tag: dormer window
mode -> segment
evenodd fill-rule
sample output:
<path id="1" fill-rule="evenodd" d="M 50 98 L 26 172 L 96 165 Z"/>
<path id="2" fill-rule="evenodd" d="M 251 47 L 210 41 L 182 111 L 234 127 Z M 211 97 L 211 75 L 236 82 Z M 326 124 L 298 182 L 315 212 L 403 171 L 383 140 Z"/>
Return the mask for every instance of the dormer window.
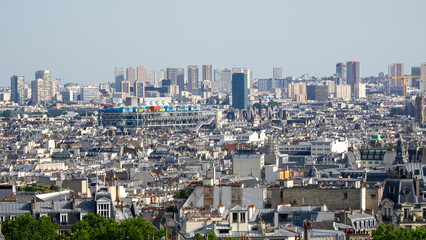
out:
<path id="1" fill-rule="evenodd" d="M 68 222 L 68 217 L 67 213 L 61 213 L 60 216 L 60 221 L 61 225 L 66 225 Z"/>
<path id="2" fill-rule="evenodd" d="M 243 213 L 240 213 L 240 221 L 242 222 L 246 222 L 246 217 L 245 212 L 241 212 Z"/>
<path id="3" fill-rule="evenodd" d="M 110 218 L 110 204 L 108 203 L 98 203 L 97 206 L 97 214 L 99 214 L 104 217 L 106 218 Z"/>
<path id="4" fill-rule="evenodd" d="M 236 212 L 235 211 L 232 215 L 232 222 L 236 223 L 237 221 L 238 223 L 238 213 Z"/>

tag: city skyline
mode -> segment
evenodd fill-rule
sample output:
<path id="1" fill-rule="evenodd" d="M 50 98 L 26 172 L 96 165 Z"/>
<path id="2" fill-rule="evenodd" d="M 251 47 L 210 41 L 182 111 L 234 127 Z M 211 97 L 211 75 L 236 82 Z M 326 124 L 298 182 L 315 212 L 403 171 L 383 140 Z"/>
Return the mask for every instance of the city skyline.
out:
<path id="1" fill-rule="evenodd" d="M 409 4 L 397 1 L 375 2 L 367 1 L 348 2 L 326 1 L 289 2 L 279 1 L 258 2 L 250 1 L 217 1 L 213 3 L 192 1 L 181 3 L 166 1 L 148 3 L 130 1 L 125 5 L 114 1 L 90 2 L 79 1 L 75 3 L 48 1 L 22 1 L 1 3 L 1 25 L 4 33 L 0 41 L 0 49 L 2 53 L 0 75 L 0 86 L 9 86 L 11 75 L 24 76 L 27 82 L 32 80 L 33 71 L 37 69 L 48 69 L 52 71 L 52 79 L 60 78 L 65 82 L 114 82 L 114 67 L 144 66 L 149 69 L 160 69 L 169 67 L 184 68 L 195 63 L 199 65 L 210 64 L 215 68 L 230 68 L 237 66 L 252 69 L 255 78 L 272 77 L 272 67 L 283 67 L 283 76 L 299 76 L 305 73 L 325 75 L 334 75 L 336 62 L 359 61 L 362 65 L 361 77 L 375 76 L 380 72 L 387 72 L 388 65 L 394 63 L 404 63 L 405 73 L 409 73 L 412 66 L 418 66 L 425 61 L 426 51 L 422 44 L 426 41 L 426 34 L 420 31 L 426 19 L 420 10 L 426 7 L 425 1 L 413 1 Z M 416 33 L 413 37 L 393 34 L 395 28 Z M 161 35 L 166 29 L 172 39 Z M 191 28 L 184 28 L 191 23 Z"/>

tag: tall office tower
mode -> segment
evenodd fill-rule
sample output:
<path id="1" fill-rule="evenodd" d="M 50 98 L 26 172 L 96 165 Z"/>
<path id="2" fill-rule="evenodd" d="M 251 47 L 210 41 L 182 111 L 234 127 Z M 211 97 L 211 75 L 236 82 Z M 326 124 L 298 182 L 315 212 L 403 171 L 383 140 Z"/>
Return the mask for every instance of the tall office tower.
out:
<path id="1" fill-rule="evenodd" d="M 139 98 L 145 98 L 145 82 L 143 81 L 139 81 L 139 80 L 135 82 L 134 90 L 135 94 L 136 97 Z"/>
<path id="2" fill-rule="evenodd" d="M 13 75 L 11 78 L 11 101 L 21 105 L 24 103 L 24 89 L 25 85 L 24 81 L 24 77 L 22 76 Z"/>
<path id="3" fill-rule="evenodd" d="M 419 76 L 420 74 L 420 66 L 415 66 L 411 67 L 411 76 Z M 418 88 L 419 88 L 419 78 L 412 78 L 411 81 L 411 86 Z"/>
<path id="4" fill-rule="evenodd" d="M 307 84 L 302 82 L 298 83 L 290 82 L 287 87 L 288 91 L 288 97 L 294 101 L 301 102 L 303 102 L 307 100 L 306 85 Z"/>
<path id="5" fill-rule="evenodd" d="M 356 84 L 361 82 L 360 71 L 360 62 L 354 61 L 348 61 L 346 65 L 347 65 L 347 82 L 350 86 L 351 84 L 351 92 L 354 93 L 355 93 L 355 86 Z"/>
<path id="6" fill-rule="evenodd" d="M 351 100 L 351 89 L 350 85 L 346 85 L 342 84 L 340 85 L 336 85 L 336 97 L 337 99 L 341 99 L 346 101 Z"/>
<path id="7" fill-rule="evenodd" d="M 213 81 L 211 80 L 213 80 L 212 75 L 212 65 L 202 65 L 202 81 L 207 80 Z"/>
<path id="8" fill-rule="evenodd" d="M 210 80 L 204 80 L 202 83 L 201 89 L 202 93 L 202 97 L 205 99 L 207 99 L 211 97 L 212 93 L 212 81 Z"/>
<path id="9" fill-rule="evenodd" d="M 248 107 L 248 86 L 247 75 L 243 73 L 233 73 L 232 76 L 232 107 L 236 109 L 247 109 Z"/>
<path id="10" fill-rule="evenodd" d="M 39 70 L 35 72 L 35 79 L 51 80 L 51 74 L 49 70 Z"/>
<path id="11" fill-rule="evenodd" d="M 126 69 L 126 80 L 130 82 L 130 84 L 132 84 L 133 85 L 136 80 L 136 69 L 132 67 L 130 67 Z"/>
<path id="12" fill-rule="evenodd" d="M 274 67 L 273 70 L 273 77 L 274 81 L 276 79 L 282 79 L 282 68 L 280 67 Z"/>
<path id="13" fill-rule="evenodd" d="M 155 79 L 154 75 L 154 71 L 149 69 L 146 69 L 146 80 L 145 82 L 149 84 L 154 84 L 154 79 Z"/>
<path id="14" fill-rule="evenodd" d="M 194 65 L 189 65 L 188 68 L 188 91 L 194 93 L 192 94 L 196 94 L 198 92 L 199 86 L 199 73 L 198 66 Z"/>
<path id="15" fill-rule="evenodd" d="M 425 104 L 425 98 L 423 94 L 421 95 L 416 97 L 415 102 L 415 122 L 420 125 L 424 125 L 425 121 L 425 110 L 424 112 Z"/>
<path id="16" fill-rule="evenodd" d="M 357 83 L 356 85 L 355 83 L 354 90 L 355 90 L 354 97 L 356 99 L 365 98 L 366 96 L 366 85 L 361 83 Z"/>
<path id="17" fill-rule="evenodd" d="M 176 78 L 177 84 L 174 84 L 179 86 L 179 89 L 182 89 L 182 92 L 185 88 L 185 82 L 184 69 L 182 68 L 178 68 L 177 71 L 177 80 Z"/>
<path id="18" fill-rule="evenodd" d="M 232 70 L 228 69 L 224 69 L 222 72 L 222 87 L 223 85 L 222 92 L 225 93 L 231 93 L 232 77 Z"/>
<path id="19" fill-rule="evenodd" d="M 131 95 L 131 86 L 132 84 L 128 81 L 122 81 L 121 84 L 121 88 L 123 95 L 122 95 L 124 98 L 125 100 L 125 97 L 130 97 Z"/>
<path id="20" fill-rule="evenodd" d="M 307 97 L 308 100 L 312 100 L 316 101 L 323 102 L 328 100 L 328 86 L 324 85 L 310 85 L 306 87 Z"/>
<path id="21" fill-rule="evenodd" d="M 220 69 L 215 69 L 214 72 L 214 82 L 212 84 L 212 92 L 216 94 L 217 93 L 221 92 L 223 90 L 222 79 L 222 72 L 224 72 Z"/>
<path id="22" fill-rule="evenodd" d="M 162 80 L 167 78 L 167 70 L 163 69 L 159 71 L 156 71 L 154 74 L 154 85 L 155 87 L 159 87 L 161 84 Z"/>
<path id="23" fill-rule="evenodd" d="M 404 64 L 402 63 L 395 63 L 393 64 L 389 64 L 388 69 L 388 73 L 389 77 L 391 77 L 389 80 L 389 86 L 392 87 L 402 87 L 402 79 L 392 79 L 392 77 L 405 76 L 404 75 Z"/>
<path id="24" fill-rule="evenodd" d="M 146 77 L 147 79 L 146 72 L 147 74 L 145 67 L 141 66 L 140 66 L 136 68 L 137 72 L 137 81 L 141 81 L 146 82 Z"/>
<path id="25" fill-rule="evenodd" d="M 426 77 L 421 77 L 419 80 L 419 89 L 422 91 L 426 91 Z M 421 63 L 420 70 L 420 75 L 425 76 L 426 76 L 426 62 L 422 62 L 424 63 Z"/>
<path id="26" fill-rule="evenodd" d="M 122 92 L 121 85 L 122 81 L 124 81 L 125 80 L 124 75 L 124 68 L 120 67 L 116 67 L 115 70 L 115 88 L 116 92 Z"/>
<path id="27" fill-rule="evenodd" d="M 232 73 L 245 73 L 247 77 L 248 87 L 249 88 L 253 87 L 252 86 L 253 80 L 253 75 L 251 70 L 249 69 L 237 67 L 233 67 L 235 68 L 232 68 Z"/>
<path id="28" fill-rule="evenodd" d="M 347 67 L 345 63 L 341 63 L 341 62 L 336 64 L 336 75 L 338 76 L 340 81 L 338 82 L 341 84 L 346 84 L 346 81 Z"/>
<path id="29" fill-rule="evenodd" d="M 44 99 L 44 91 L 42 91 L 44 83 L 43 81 L 45 81 L 42 79 L 36 79 L 31 81 L 31 94 L 32 92 L 31 101 L 32 105 L 34 105 L 41 104 Z"/>
<path id="30" fill-rule="evenodd" d="M 171 85 L 179 85 L 180 90 L 183 90 L 184 88 L 184 69 L 180 68 L 167 68 L 166 71 L 166 79 L 172 80 L 171 81 Z"/>

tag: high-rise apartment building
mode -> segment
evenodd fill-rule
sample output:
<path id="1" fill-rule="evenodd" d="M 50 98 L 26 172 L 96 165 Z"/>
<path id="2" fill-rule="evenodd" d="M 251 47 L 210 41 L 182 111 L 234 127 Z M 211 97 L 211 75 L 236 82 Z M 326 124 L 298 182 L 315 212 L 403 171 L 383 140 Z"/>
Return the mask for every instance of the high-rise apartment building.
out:
<path id="1" fill-rule="evenodd" d="M 208 80 L 212 81 L 213 80 L 212 75 L 212 65 L 202 65 L 202 83 L 204 80 Z"/>
<path id="2" fill-rule="evenodd" d="M 236 109 L 247 109 L 248 107 L 248 86 L 247 75 L 244 73 L 233 73 L 232 76 L 232 107 Z"/>
<path id="3" fill-rule="evenodd" d="M 199 70 L 197 65 L 189 65 L 188 68 L 188 91 L 193 93 L 194 94 L 198 93 L 199 85 Z"/>
<path id="4" fill-rule="evenodd" d="M 222 72 L 222 87 L 223 85 L 222 92 L 225 93 L 231 93 L 232 81 L 232 70 L 228 69 L 224 69 Z"/>
<path id="5" fill-rule="evenodd" d="M 170 85 L 179 85 L 179 89 L 182 90 L 184 89 L 184 69 L 180 68 L 167 68 L 166 71 L 166 78 L 172 81 Z"/>
<path id="6" fill-rule="evenodd" d="M 304 102 L 307 100 L 306 83 L 300 82 L 301 83 L 297 83 L 291 82 L 292 83 L 288 83 L 287 90 L 288 88 L 288 97 L 294 101 L 300 102 Z"/>
<path id="7" fill-rule="evenodd" d="M 419 76 L 420 74 L 420 66 L 415 66 L 411 67 L 411 76 Z M 411 86 L 418 88 L 419 88 L 419 78 L 412 78 L 411 81 Z"/>
<path id="8" fill-rule="evenodd" d="M 426 91 L 426 77 L 423 77 L 419 79 L 419 89 L 422 91 Z M 424 63 L 421 63 L 420 68 L 420 75 L 425 76 L 426 76 L 426 62 L 422 62 Z"/>
<path id="9" fill-rule="evenodd" d="M 122 92 L 121 85 L 122 81 L 124 81 L 125 80 L 124 75 L 124 68 L 120 67 L 116 67 L 115 70 L 115 90 L 118 92 Z"/>
<path id="10" fill-rule="evenodd" d="M 136 68 L 137 72 L 137 76 L 136 80 L 139 81 L 141 81 L 146 82 L 147 76 L 147 72 L 145 68 L 146 67 L 140 66 Z"/>
<path id="11" fill-rule="evenodd" d="M 155 74 L 153 70 L 147 69 L 146 70 L 146 78 L 145 83 L 150 84 L 154 84 Z"/>
<path id="12" fill-rule="evenodd" d="M 128 81 L 122 81 L 121 84 L 121 92 L 124 94 L 122 95 L 124 99 L 131 96 L 131 88 L 132 84 Z"/>
<path id="13" fill-rule="evenodd" d="M 210 80 L 205 80 L 202 82 L 201 89 L 201 94 L 204 99 L 207 99 L 211 97 L 212 93 L 212 81 Z"/>
<path id="14" fill-rule="evenodd" d="M 21 105 L 24 103 L 24 89 L 25 87 L 24 78 L 23 76 L 19 76 L 15 75 L 11 77 L 11 101 Z"/>
<path id="15" fill-rule="evenodd" d="M 224 72 L 220 69 L 215 69 L 214 72 L 214 80 L 212 84 L 212 92 L 214 93 L 218 93 L 222 92 L 223 88 L 222 81 L 222 72 Z"/>
<path id="16" fill-rule="evenodd" d="M 425 110 L 424 112 L 425 104 L 425 98 L 423 94 L 418 96 L 417 96 L 415 100 L 415 122 L 420 125 L 424 125 L 425 123 Z"/>
<path id="17" fill-rule="evenodd" d="M 274 67 L 273 70 L 273 77 L 274 81 L 276 79 L 282 79 L 282 68 L 280 67 Z"/>
<path id="18" fill-rule="evenodd" d="M 354 93 L 355 93 L 355 85 L 361 82 L 360 69 L 360 62 L 356 61 L 350 61 L 346 63 L 347 67 L 347 82 L 350 86 L 351 84 L 351 92 Z"/>
<path id="19" fill-rule="evenodd" d="M 134 90 L 135 94 L 136 97 L 139 98 L 145 98 L 145 82 L 141 81 L 140 82 L 139 80 L 135 82 Z"/>
<path id="20" fill-rule="evenodd" d="M 154 83 L 153 83 L 155 87 L 159 87 L 161 84 L 162 80 L 167 78 L 167 71 L 166 69 L 162 69 L 162 70 L 154 72 Z"/>
<path id="21" fill-rule="evenodd" d="M 41 104 L 44 100 L 44 91 L 42 90 L 44 85 L 44 80 L 40 78 L 31 81 L 31 91 L 32 95 L 31 100 L 32 105 L 34 105 Z"/>
<path id="22" fill-rule="evenodd" d="M 366 85 L 362 83 L 357 83 L 356 85 L 355 83 L 354 90 L 355 90 L 354 97 L 356 99 L 365 98 L 366 96 Z"/>
<path id="23" fill-rule="evenodd" d="M 49 70 L 39 70 L 35 72 L 35 79 L 38 79 L 49 80 L 50 82 L 51 78 L 51 74 Z"/>
<path id="24" fill-rule="evenodd" d="M 136 69 L 132 67 L 130 67 L 126 69 L 126 80 L 131 84 L 133 85 L 136 80 Z"/>
<path id="25" fill-rule="evenodd" d="M 336 74 L 340 81 L 338 82 L 341 84 L 346 84 L 347 78 L 346 73 L 347 75 L 347 67 L 345 63 L 341 63 L 341 62 L 336 64 Z"/>
<path id="26" fill-rule="evenodd" d="M 404 76 L 404 64 L 402 63 L 393 63 L 395 64 L 390 64 L 388 67 L 388 76 L 390 77 L 388 85 L 390 87 L 402 87 L 402 79 L 394 78 L 392 77 Z"/>
<path id="27" fill-rule="evenodd" d="M 336 97 L 337 99 L 341 99 L 346 101 L 351 100 L 351 86 L 346 84 L 339 84 L 341 85 L 336 85 Z"/>
<path id="28" fill-rule="evenodd" d="M 50 71 L 46 70 L 40 70 L 35 72 L 35 77 L 36 79 L 31 82 L 31 89 L 32 95 L 31 100 L 32 98 L 32 104 L 46 104 L 51 101 L 53 100 L 56 95 L 57 90 L 57 86 L 55 81 L 51 80 L 51 75 Z"/>

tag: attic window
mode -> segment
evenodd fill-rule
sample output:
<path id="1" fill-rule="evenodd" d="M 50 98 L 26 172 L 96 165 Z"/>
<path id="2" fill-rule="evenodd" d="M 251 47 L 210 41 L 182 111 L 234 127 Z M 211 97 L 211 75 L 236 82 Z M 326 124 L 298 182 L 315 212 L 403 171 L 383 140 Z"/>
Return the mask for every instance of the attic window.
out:
<path id="1" fill-rule="evenodd" d="M 67 213 L 61 213 L 60 216 L 60 221 L 61 225 L 66 225 L 68 222 L 68 217 Z"/>
<path id="2" fill-rule="evenodd" d="M 238 213 L 233 213 L 232 218 L 233 222 L 238 222 Z"/>

